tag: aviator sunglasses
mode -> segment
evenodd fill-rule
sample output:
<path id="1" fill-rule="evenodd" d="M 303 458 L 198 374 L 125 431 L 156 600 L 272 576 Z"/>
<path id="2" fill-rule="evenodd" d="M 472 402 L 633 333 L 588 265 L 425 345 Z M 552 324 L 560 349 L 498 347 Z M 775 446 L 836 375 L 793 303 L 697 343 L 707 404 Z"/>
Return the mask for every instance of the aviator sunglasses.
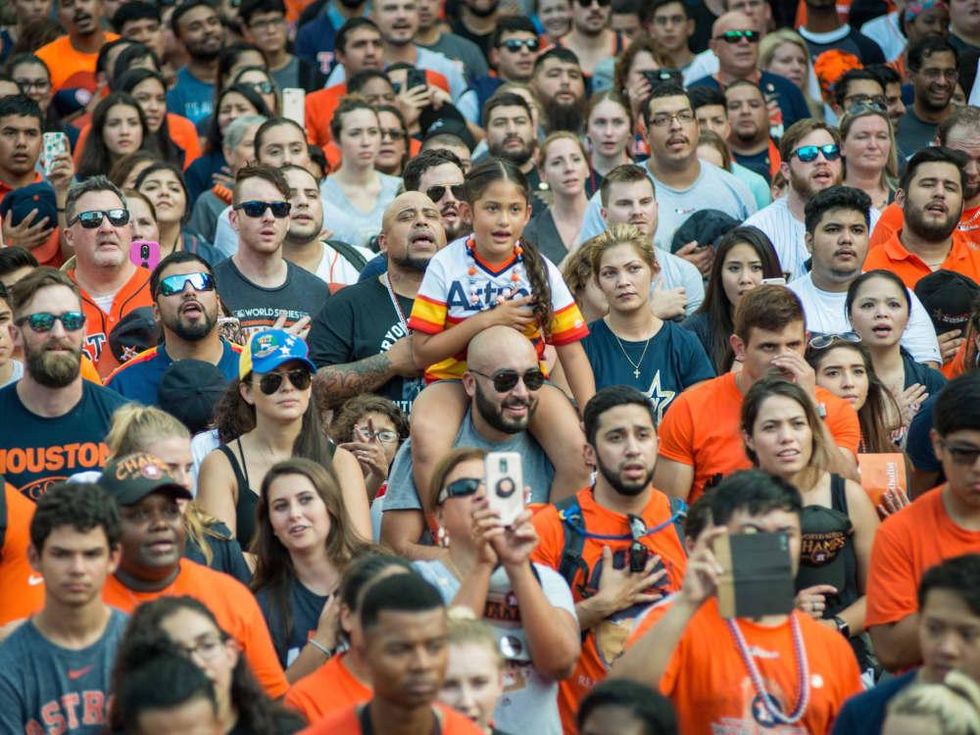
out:
<path id="1" fill-rule="evenodd" d="M 470 372 L 491 379 L 494 389 L 499 393 L 506 393 L 515 388 L 519 380 L 523 381 L 528 390 L 535 391 L 541 388 L 545 380 L 543 372 L 538 368 L 532 368 L 521 374 L 511 369 L 500 370 L 490 375 L 471 369 Z"/>
<path id="2" fill-rule="evenodd" d="M 284 379 L 288 379 L 294 388 L 301 391 L 310 387 L 312 377 L 312 373 L 306 368 L 296 368 L 283 372 L 272 372 L 261 375 L 259 382 L 259 387 L 263 394 L 268 395 L 272 395 L 279 391 L 282 385 Z"/>

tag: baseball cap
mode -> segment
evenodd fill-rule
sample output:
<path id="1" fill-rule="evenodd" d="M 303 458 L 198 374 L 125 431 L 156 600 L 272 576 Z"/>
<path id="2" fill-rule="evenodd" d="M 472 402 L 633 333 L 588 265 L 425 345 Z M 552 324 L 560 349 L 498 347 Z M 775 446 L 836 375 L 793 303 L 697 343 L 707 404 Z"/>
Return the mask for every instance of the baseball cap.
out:
<path id="1" fill-rule="evenodd" d="M 284 363 L 298 360 L 307 365 L 313 373 L 317 368 L 308 356 L 309 352 L 307 344 L 304 340 L 281 329 L 270 329 L 253 334 L 240 355 L 239 368 L 239 377 L 243 378 L 252 372 L 261 374 L 271 372 Z"/>
<path id="2" fill-rule="evenodd" d="M 122 363 L 126 362 L 142 352 L 156 345 L 160 342 L 162 334 L 160 325 L 156 319 L 152 307 L 139 307 L 126 314 L 110 332 L 109 337 L 109 346 L 116 360 Z"/>
<path id="3" fill-rule="evenodd" d="M 938 335 L 957 329 L 965 329 L 972 313 L 972 304 L 980 293 L 980 286 L 968 276 L 948 270 L 939 270 L 920 279 L 915 286 L 915 293 L 927 311 Z"/>
<path id="4" fill-rule="evenodd" d="M 114 496 L 120 505 L 125 506 L 134 505 L 150 494 L 159 491 L 166 491 L 178 498 L 192 499 L 192 494 L 169 474 L 167 467 L 161 460 L 147 453 L 137 453 L 112 459 L 104 468 L 101 479 L 98 484 Z"/>
<path id="5" fill-rule="evenodd" d="M 472 151 L 476 144 L 467 126 L 465 118 L 459 110 L 452 105 L 445 103 L 437 110 L 430 106 L 423 109 L 419 117 L 419 126 L 423 133 L 423 140 L 438 134 L 451 134 L 459 137 L 468 148 Z"/>
<path id="6" fill-rule="evenodd" d="M 193 359 L 183 359 L 175 362 L 163 373 L 158 389 L 158 403 L 179 420 L 194 434 L 206 430 L 212 422 L 216 405 L 227 389 L 228 382 L 219 368 L 209 362 Z"/>
<path id="7" fill-rule="evenodd" d="M 47 228 L 57 228 L 57 207 L 54 189 L 48 182 L 38 182 L 9 192 L 0 203 L 0 217 L 6 218 L 12 211 L 12 224 L 16 226 L 29 216 L 31 211 L 37 210 L 37 214 L 34 220 L 35 224 L 47 218 Z"/>

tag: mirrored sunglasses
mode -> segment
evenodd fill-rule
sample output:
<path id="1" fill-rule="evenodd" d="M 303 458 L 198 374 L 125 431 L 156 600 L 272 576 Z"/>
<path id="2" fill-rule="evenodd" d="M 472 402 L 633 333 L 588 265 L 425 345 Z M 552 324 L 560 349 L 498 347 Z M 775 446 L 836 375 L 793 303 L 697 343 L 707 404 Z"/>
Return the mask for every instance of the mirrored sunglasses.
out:
<path id="1" fill-rule="evenodd" d="M 187 284 L 189 283 L 194 291 L 211 291 L 215 289 L 215 280 L 211 274 L 204 272 L 195 272 L 195 273 L 172 275 L 161 280 L 158 287 L 158 294 L 165 296 L 169 296 L 181 293 L 185 290 Z"/>
<path id="2" fill-rule="evenodd" d="M 819 146 L 813 145 L 803 146 L 793 151 L 790 157 L 796 156 L 802 162 L 806 163 L 813 162 L 821 153 L 826 161 L 836 161 L 840 156 L 840 147 L 834 143 Z"/>
<path id="3" fill-rule="evenodd" d="M 448 484 L 441 490 L 437 498 L 437 503 L 441 504 L 449 498 L 473 496 L 484 483 L 483 478 L 460 478 Z"/>
<path id="4" fill-rule="evenodd" d="M 61 314 L 55 314 L 48 312 L 38 312 L 17 319 L 16 323 L 19 327 L 25 323 L 35 332 L 48 332 L 52 330 L 56 321 L 60 321 L 66 331 L 76 331 L 83 328 L 86 320 L 85 313 L 78 311 L 69 311 Z"/>
<path id="5" fill-rule="evenodd" d="M 108 218 L 110 224 L 117 227 L 125 225 L 130 222 L 130 212 L 124 208 L 116 208 L 108 210 L 91 210 L 80 212 L 68 222 L 68 226 L 73 226 L 76 222 L 80 223 L 83 228 L 90 229 L 94 229 L 100 227 L 104 217 Z"/>

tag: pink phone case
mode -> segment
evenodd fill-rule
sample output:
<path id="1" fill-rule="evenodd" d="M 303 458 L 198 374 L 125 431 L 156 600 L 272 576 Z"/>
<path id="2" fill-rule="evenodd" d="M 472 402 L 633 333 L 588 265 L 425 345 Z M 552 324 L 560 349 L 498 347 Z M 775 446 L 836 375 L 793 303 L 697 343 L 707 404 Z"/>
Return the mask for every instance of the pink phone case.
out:
<path id="1" fill-rule="evenodd" d="M 154 269 L 161 259 L 160 246 L 158 242 L 146 240 L 135 240 L 131 242 L 130 253 L 130 260 L 136 265 L 150 270 Z"/>

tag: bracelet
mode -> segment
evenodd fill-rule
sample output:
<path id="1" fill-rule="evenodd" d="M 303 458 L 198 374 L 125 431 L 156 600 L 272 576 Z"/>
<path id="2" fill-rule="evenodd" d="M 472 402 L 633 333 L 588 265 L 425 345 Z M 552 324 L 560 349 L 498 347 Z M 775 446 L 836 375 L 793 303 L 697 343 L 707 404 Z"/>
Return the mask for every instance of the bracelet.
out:
<path id="1" fill-rule="evenodd" d="M 60 213 L 61 213 L 65 212 L 65 208 L 63 207 L 56 207 L 56 211 Z"/>
<path id="2" fill-rule="evenodd" d="M 309 638 L 308 643 L 312 645 L 324 654 L 328 659 L 333 657 L 334 653 L 334 650 L 328 648 L 319 642 L 314 638 Z"/>

